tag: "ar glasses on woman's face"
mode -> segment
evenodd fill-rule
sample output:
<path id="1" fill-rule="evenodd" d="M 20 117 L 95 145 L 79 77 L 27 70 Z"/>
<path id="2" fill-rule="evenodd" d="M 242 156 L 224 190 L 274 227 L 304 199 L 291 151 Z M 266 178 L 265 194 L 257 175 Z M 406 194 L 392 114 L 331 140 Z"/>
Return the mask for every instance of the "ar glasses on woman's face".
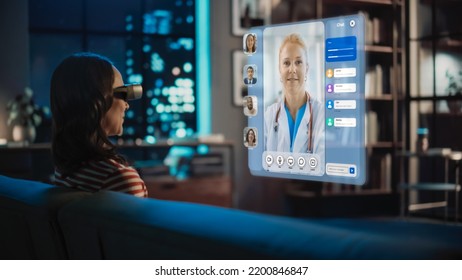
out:
<path id="1" fill-rule="evenodd" d="M 121 99 L 125 101 L 140 99 L 142 96 L 143 91 L 142 90 L 142 86 L 139 84 L 126 84 L 123 86 L 121 86 L 113 89 L 113 93 L 114 97 Z"/>

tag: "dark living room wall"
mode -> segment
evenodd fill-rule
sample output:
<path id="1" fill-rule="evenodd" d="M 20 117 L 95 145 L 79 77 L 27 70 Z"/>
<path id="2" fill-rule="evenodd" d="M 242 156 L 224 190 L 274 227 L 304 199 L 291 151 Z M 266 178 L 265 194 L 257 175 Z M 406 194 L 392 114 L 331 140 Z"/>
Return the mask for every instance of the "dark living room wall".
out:
<path id="1" fill-rule="evenodd" d="M 29 85 L 29 47 L 28 24 L 28 0 L 18 0 L 14 1 L 0 1 L 0 36 L 2 42 L 0 46 L 0 134 L 0 138 L 9 138 L 10 134 L 7 124 L 6 103 L 17 95 L 23 93 L 25 87 Z"/>

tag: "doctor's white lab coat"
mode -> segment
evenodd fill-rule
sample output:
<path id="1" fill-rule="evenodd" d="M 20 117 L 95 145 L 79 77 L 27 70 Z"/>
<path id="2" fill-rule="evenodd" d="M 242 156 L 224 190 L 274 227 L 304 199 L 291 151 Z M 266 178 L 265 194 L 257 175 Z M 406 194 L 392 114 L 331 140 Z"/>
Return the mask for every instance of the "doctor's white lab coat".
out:
<path id="1" fill-rule="evenodd" d="M 303 118 L 298 128 L 293 145 L 293 153 L 308 153 L 309 139 L 309 126 L 312 116 L 313 118 L 312 135 L 312 153 L 319 155 L 320 159 L 323 161 L 325 154 L 325 125 L 324 108 L 322 103 L 312 98 L 311 97 L 311 102 L 313 113 L 311 116 L 310 112 L 310 107 L 307 103 Z M 265 151 L 290 152 L 290 134 L 287 115 L 284 102 L 280 101 L 269 106 L 265 112 Z M 278 120 L 276 122 L 276 116 L 278 108 L 280 108 Z"/>

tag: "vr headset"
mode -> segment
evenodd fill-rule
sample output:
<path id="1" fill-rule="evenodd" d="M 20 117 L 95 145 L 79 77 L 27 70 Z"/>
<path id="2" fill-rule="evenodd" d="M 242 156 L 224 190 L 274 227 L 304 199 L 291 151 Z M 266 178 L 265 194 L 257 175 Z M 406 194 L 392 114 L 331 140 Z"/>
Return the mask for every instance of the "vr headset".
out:
<path id="1" fill-rule="evenodd" d="M 142 91 L 142 86 L 139 84 L 126 84 L 123 86 L 118 87 L 113 90 L 114 96 L 114 97 L 122 99 L 126 101 L 139 99 L 142 97 L 143 89 Z"/>

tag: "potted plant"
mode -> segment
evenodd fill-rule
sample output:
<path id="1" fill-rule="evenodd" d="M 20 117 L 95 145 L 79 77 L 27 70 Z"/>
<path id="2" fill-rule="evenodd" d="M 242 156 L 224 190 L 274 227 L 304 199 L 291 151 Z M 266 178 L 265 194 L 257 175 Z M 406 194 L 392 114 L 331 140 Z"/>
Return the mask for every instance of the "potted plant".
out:
<path id="1" fill-rule="evenodd" d="M 448 85 L 445 91 L 448 95 L 449 96 L 458 96 L 458 97 L 462 96 L 462 70 L 459 71 L 459 76 L 458 78 L 447 70 L 446 69 L 446 74 L 445 74 L 448 79 Z M 461 112 L 462 104 L 462 98 L 459 100 L 448 100 L 447 103 L 450 113 L 459 113 Z"/>
<path id="2" fill-rule="evenodd" d="M 18 142 L 22 141 L 30 143 L 34 142 L 36 135 L 36 127 L 40 125 L 42 121 L 43 114 L 43 110 L 37 105 L 35 103 L 33 99 L 33 90 L 26 86 L 24 93 L 17 96 L 7 104 L 7 110 L 9 114 L 8 118 L 7 123 L 12 129 L 12 136 L 14 141 Z"/>

